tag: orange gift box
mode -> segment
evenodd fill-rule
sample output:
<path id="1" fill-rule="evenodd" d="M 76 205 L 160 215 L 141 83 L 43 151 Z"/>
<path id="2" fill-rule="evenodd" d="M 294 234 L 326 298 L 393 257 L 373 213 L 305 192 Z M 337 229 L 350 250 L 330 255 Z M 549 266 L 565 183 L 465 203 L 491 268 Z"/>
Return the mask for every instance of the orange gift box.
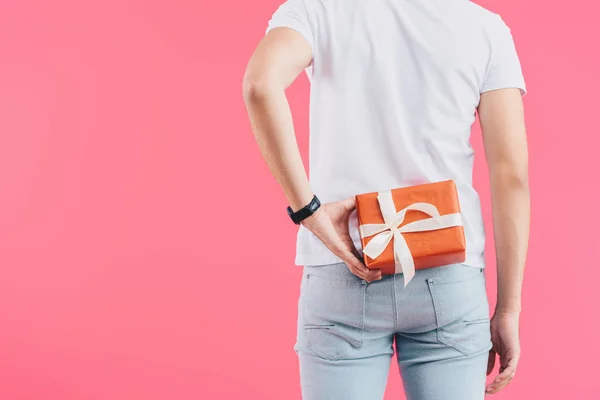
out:
<path id="1" fill-rule="evenodd" d="M 466 244 L 456 186 L 453 180 L 442 181 L 398 188 L 381 192 L 364 193 L 355 196 L 357 214 L 365 264 L 370 269 L 380 269 L 384 275 L 403 273 L 405 277 L 405 286 L 411 280 L 415 270 L 464 262 L 466 257 Z"/>

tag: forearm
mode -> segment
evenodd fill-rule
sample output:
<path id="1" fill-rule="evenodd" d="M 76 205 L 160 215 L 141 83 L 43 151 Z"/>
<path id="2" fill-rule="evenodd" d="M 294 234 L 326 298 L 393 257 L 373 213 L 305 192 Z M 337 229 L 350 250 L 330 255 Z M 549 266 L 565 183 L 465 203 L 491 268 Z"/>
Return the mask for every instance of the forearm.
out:
<path id="1" fill-rule="evenodd" d="M 521 312 L 521 292 L 529 238 L 530 222 L 530 200 L 527 173 L 515 174 L 513 168 L 496 168 L 490 175 L 494 232 L 497 266 L 497 297 L 496 312 Z"/>
<path id="2" fill-rule="evenodd" d="M 290 107 L 286 97 L 284 87 L 275 83 L 261 83 L 250 81 L 244 83 L 244 97 L 252 129 L 260 151 L 274 177 L 282 189 L 292 209 L 297 210 L 309 203 L 313 195 L 297 144 Z"/>

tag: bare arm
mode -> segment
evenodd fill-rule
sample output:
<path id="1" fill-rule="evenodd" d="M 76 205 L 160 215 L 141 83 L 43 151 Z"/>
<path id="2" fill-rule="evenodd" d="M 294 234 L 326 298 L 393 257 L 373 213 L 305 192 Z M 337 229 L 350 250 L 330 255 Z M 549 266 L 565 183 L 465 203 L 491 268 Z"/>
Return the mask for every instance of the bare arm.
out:
<path id="1" fill-rule="evenodd" d="M 265 36 L 258 45 L 248 64 L 244 78 L 243 93 L 251 125 L 259 148 L 270 170 L 281 187 L 292 209 L 296 210 L 309 203 L 313 195 L 297 144 L 290 107 L 284 92 L 310 63 L 312 59 L 312 52 L 309 44 L 297 33 L 290 29 L 282 27 L 274 29 Z"/>
<path id="2" fill-rule="evenodd" d="M 496 311 L 521 312 L 521 289 L 529 238 L 530 208 L 528 173 L 528 154 L 522 97 L 517 88 L 509 89 L 493 90 L 482 94 L 478 111 L 482 130 L 485 155 L 488 163 L 492 200 L 492 210 L 498 274 L 497 298 Z"/>
<path id="3" fill-rule="evenodd" d="M 292 115 L 285 93 L 287 88 L 312 61 L 312 50 L 310 45 L 301 34 L 290 28 L 278 27 L 271 30 L 259 43 L 248 64 L 244 78 L 243 89 L 244 98 L 252 128 L 259 148 L 271 172 L 281 187 L 292 209 L 296 211 L 309 203 L 313 195 L 299 151 L 294 130 Z M 369 281 L 382 278 L 380 271 L 370 271 L 359 259 L 348 231 L 348 216 L 355 206 L 354 198 L 323 205 L 316 213 L 302 221 L 303 225 L 316 235 L 331 251 L 342 259 L 354 274 Z"/>
<path id="4" fill-rule="evenodd" d="M 499 376 L 487 388 L 488 393 L 495 393 L 508 384 L 515 375 L 520 354 L 519 331 L 519 317 L 521 309 L 521 291 L 529 238 L 530 220 L 530 204 L 528 174 L 528 154 L 522 97 L 518 88 L 506 88 L 482 93 L 478 110 L 482 131 L 485 155 L 488 163 L 492 200 L 492 208 L 497 266 L 497 300 L 494 315 L 491 322 L 491 332 L 493 348 L 490 352 L 487 374 L 491 374 L 497 353 L 500 358 Z"/>

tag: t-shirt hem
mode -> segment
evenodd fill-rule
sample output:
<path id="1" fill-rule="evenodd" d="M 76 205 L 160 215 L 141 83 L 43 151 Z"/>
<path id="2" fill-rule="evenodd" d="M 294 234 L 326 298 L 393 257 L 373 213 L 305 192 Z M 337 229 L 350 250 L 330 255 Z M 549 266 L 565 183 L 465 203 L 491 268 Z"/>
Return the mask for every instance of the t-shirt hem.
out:
<path id="1" fill-rule="evenodd" d="M 517 82 L 508 80 L 506 81 L 500 81 L 492 82 L 487 84 L 481 88 L 480 93 L 481 94 L 488 91 L 500 89 L 511 88 L 518 88 L 520 91 L 522 97 L 526 95 L 528 91 L 526 85 L 522 82 Z"/>
<path id="2" fill-rule="evenodd" d="M 333 264 L 342 262 L 344 261 L 333 253 L 297 253 L 295 259 L 295 265 L 300 266 L 313 266 Z M 461 264 L 472 267 L 479 268 L 485 268 L 485 261 L 483 255 L 479 253 L 471 253 L 467 252 L 465 261 Z"/>

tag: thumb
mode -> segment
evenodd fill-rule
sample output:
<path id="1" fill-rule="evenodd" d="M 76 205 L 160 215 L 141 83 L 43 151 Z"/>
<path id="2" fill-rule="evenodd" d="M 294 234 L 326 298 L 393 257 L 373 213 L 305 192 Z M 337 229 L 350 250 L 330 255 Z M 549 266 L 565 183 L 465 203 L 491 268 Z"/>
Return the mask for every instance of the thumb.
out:
<path id="1" fill-rule="evenodd" d="M 342 206 L 346 212 L 351 212 L 356 208 L 356 204 L 355 197 L 353 196 L 351 197 L 350 197 L 341 201 L 340 202 Z"/>

